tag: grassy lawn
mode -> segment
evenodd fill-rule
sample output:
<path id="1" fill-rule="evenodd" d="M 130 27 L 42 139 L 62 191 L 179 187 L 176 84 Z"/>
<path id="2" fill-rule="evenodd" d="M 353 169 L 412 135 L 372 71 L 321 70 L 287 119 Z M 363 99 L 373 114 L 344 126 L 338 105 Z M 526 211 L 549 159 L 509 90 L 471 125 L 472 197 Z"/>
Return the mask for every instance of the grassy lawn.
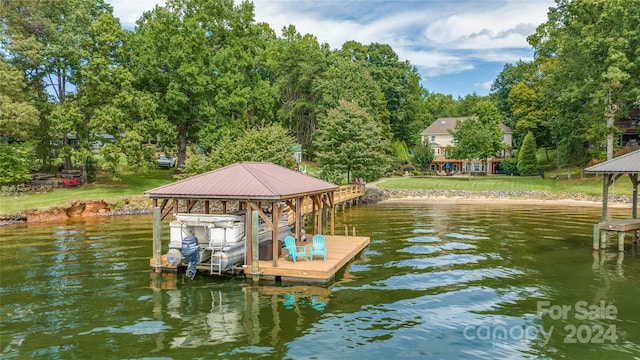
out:
<path id="1" fill-rule="evenodd" d="M 78 187 L 55 189 L 51 192 L 39 194 L 22 194 L 15 196 L 0 196 L 0 214 L 14 214 L 27 210 L 44 210 L 50 208 L 67 205 L 76 200 L 104 200 L 111 204 L 116 204 L 135 197 L 143 197 L 144 192 L 159 186 L 175 181 L 172 176 L 173 170 L 150 170 L 144 174 L 128 172 L 123 172 L 120 177 L 122 181 L 113 181 L 105 177 L 98 177 L 96 182 Z"/>
<path id="2" fill-rule="evenodd" d="M 15 196 L 0 196 L 0 214 L 12 215 L 27 210 L 44 210 L 56 207 L 65 206 L 76 200 L 104 200 L 117 207 L 125 202 L 138 201 L 149 201 L 142 195 L 146 191 L 174 181 L 172 170 L 151 170 L 143 174 L 130 172 L 121 172 L 121 181 L 113 181 L 105 177 L 99 177 L 95 183 L 72 188 L 58 188 L 51 192 L 39 194 L 23 194 Z M 591 176 L 581 179 L 576 175 L 572 180 L 565 179 L 553 180 L 547 176 L 545 180 L 537 176 L 530 177 L 508 176 L 475 176 L 471 178 L 465 176 L 400 177 L 387 179 L 378 184 L 379 187 L 392 189 L 461 190 L 476 192 L 489 191 L 547 191 L 553 193 L 584 193 L 590 195 L 602 195 L 602 177 Z M 621 195 L 632 195 L 632 186 L 630 180 L 625 176 L 609 189 L 610 194 Z M 307 169 L 310 174 L 316 173 L 318 169 L 310 163 Z"/>
<path id="3" fill-rule="evenodd" d="M 584 179 L 558 180 L 553 180 L 549 178 L 543 179 L 539 177 L 499 176 L 475 176 L 470 179 L 466 176 L 456 177 L 435 176 L 428 177 L 391 178 L 378 184 L 380 188 L 396 189 L 453 190 L 462 190 L 475 192 L 490 191 L 547 191 L 553 193 L 585 193 L 589 195 L 602 195 L 602 177 L 590 176 Z M 613 186 L 609 188 L 609 192 L 618 195 L 632 195 L 632 185 L 628 177 L 623 177 Z"/>

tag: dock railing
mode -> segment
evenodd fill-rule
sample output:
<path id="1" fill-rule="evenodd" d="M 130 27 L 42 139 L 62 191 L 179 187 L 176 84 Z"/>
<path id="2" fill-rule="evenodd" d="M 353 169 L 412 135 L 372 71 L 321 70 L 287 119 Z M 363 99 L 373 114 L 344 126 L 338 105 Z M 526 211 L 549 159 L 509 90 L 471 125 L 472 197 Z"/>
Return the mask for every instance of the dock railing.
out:
<path id="1" fill-rule="evenodd" d="M 363 184 L 350 184 L 341 186 L 336 191 L 334 195 L 334 205 L 354 200 L 361 197 L 365 195 L 366 191 L 366 186 Z M 313 203 L 311 198 L 308 197 L 303 200 L 301 207 L 301 216 L 312 212 L 313 208 Z M 289 209 L 288 214 L 290 225 L 295 219 L 295 212 L 291 209 Z"/>

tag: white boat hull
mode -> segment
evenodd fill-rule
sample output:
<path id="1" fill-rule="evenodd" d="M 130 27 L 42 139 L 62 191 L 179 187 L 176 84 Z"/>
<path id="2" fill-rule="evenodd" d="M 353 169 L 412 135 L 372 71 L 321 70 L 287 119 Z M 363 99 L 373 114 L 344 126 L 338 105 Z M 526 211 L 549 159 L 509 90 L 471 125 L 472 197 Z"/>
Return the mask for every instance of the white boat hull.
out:
<path id="1" fill-rule="evenodd" d="M 200 251 L 198 264 L 209 264 L 212 273 L 219 273 L 226 272 L 237 266 L 243 266 L 246 262 L 246 225 L 244 221 L 244 214 L 175 214 L 175 220 L 170 222 L 170 238 L 169 249 L 181 249 L 183 239 L 190 236 L 197 238 Z M 278 240 L 282 240 L 286 236 L 291 234 L 291 229 L 285 212 L 279 222 Z M 260 219 L 258 238 L 259 243 L 271 241 L 272 233 L 268 226 Z M 185 264 L 186 260 L 183 255 L 181 264 Z M 172 260 L 177 252 L 172 251 Z"/>

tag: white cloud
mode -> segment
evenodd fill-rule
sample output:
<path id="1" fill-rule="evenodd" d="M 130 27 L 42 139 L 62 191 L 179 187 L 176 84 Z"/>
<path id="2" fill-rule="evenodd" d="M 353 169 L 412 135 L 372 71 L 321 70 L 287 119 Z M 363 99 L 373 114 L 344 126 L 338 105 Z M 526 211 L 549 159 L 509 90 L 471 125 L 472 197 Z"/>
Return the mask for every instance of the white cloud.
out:
<path id="1" fill-rule="evenodd" d="M 482 89 L 487 91 L 490 90 L 492 85 L 493 85 L 493 81 L 487 81 L 485 82 L 480 83 L 476 83 L 475 82 L 474 87 Z"/>
<path id="2" fill-rule="evenodd" d="M 536 26 L 546 20 L 546 12 L 550 4 L 546 2 L 539 1 L 537 2 L 528 2 L 506 3 L 504 7 L 489 8 L 479 12 L 471 12 L 454 14 L 431 24 L 425 29 L 424 36 L 429 40 L 441 47 L 456 49 L 488 49 L 511 48 L 529 48 L 526 37 L 535 31 Z"/>
<path id="3" fill-rule="evenodd" d="M 410 63 L 418 68 L 421 74 L 427 77 L 432 77 L 447 74 L 453 74 L 462 72 L 474 69 L 474 67 L 470 59 L 454 55 L 441 51 L 416 51 L 402 48 L 400 49 L 395 49 L 401 59 L 410 59 Z"/>
<path id="4" fill-rule="evenodd" d="M 327 43 L 333 48 L 340 48 L 346 41 L 353 40 L 363 44 L 378 43 L 389 44 L 402 60 L 407 60 L 418 68 L 423 78 L 474 71 L 482 62 L 511 63 L 521 60 L 528 60 L 533 56 L 525 37 L 534 32 L 537 25 L 546 21 L 548 8 L 555 5 L 553 0 L 481 0 L 399 0 L 395 1 L 373 0 L 342 1 L 326 0 L 254 0 L 256 22 L 266 22 L 279 36 L 283 27 L 294 25 L 299 33 L 315 35 L 320 43 Z M 166 0 L 105 0 L 114 7 L 114 15 L 120 18 L 124 27 L 132 28 L 144 11 L 152 10 L 157 4 L 163 5 Z M 496 74 L 482 74 L 488 78 L 495 78 Z"/>

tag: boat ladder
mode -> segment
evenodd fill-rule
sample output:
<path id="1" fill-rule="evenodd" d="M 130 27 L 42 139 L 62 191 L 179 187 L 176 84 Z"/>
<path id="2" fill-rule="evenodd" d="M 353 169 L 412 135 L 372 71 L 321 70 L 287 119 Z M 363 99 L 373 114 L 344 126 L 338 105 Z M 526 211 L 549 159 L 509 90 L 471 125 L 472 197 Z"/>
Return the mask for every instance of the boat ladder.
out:
<path id="1" fill-rule="evenodd" d="M 207 249 L 211 250 L 210 267 L 210 275 L 214 275 L 214 255 L 218 253 L 218 262 L 217 260 L 218 269 L 217 274 L 220 275 L 222 274 L 223 248 L 224 249 L 226 242 L 226 237 L 227 233 L 225 228 L 223 240 L 219 245 L 215 245 L 209 241 L 209 245 Z"/>

